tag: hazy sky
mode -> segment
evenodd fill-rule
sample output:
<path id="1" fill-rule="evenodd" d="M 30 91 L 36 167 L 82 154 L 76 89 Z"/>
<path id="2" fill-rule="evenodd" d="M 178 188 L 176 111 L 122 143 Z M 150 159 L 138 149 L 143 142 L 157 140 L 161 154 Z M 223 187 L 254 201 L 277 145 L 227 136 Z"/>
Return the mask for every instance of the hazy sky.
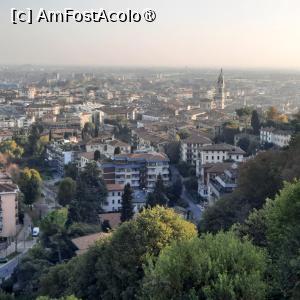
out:
<path id="1" fill-rule="evenodd" d="M 200 67 L 236 67 L 287 68 L 300 69 L 300 0 L 294 0 L 133 0 L 0 0 L 0 64 L 22 64 L 26 63 L 39 64 L 46 64 L 132 66 L 177 66 Z M 67 7 L 82 10 L 105 8 L 109 10 L 123 10 L 128 8 L 141 11 L 146 8 L 153 8 L 157 14 L 157 21 L 153 23 L 143 23 L 59 24 L 38 24 L 30 25 L 26 24 L 12 25 L 10 21 L 10 11 L 12 7 L 21 9 L 27 7 L 32 8 L 36 11 L 40 8 L 59 10 Z"/>

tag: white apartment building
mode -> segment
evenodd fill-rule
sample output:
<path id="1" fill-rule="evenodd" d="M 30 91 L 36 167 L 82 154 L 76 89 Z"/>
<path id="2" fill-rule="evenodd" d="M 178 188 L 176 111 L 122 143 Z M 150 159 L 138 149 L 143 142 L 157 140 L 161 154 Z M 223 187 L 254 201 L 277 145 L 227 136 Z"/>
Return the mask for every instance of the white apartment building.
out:
<path id="1" fill-rule="evenodd" d="M 227 144 L 214 144 L 212 145 L 203 146 L 200 151 L 200 157 L 201 158 L 196 161 L 197 170 L 196 168 L 196 174 L 199 175 L 200 173 L 201 165 L 209 163 L 218 163 L 223 162 L 229 160 L 236 162 L 242 162 L 246 153 L 239 147 Z"/>
<path id="2" fill-rule="evenodd" d="M 118 184 L 107 184 L 107 191 L 108 193 L 106 201 L 103 205 L 102 207 L 105 213 L 106 212 L 111 212 L 120 211 L 122 204 L 122 197 L 124 190 L 124 185 Z"/>
<path id="3" fill-rule="evenodd" d="M 47 146 L 46 151 L 47 159 L 49 164 L 58 174 L 62 176 L 64 173 L 64 167 L 71 162 L 75 161 L 75 154 L 70 144 L 67 144 L 55 142 Z"/>
<path id="4" fill-rule="evenodd" d="M 203 136 L 197 135 L 193 135 L 188 138 L 182 141 L 180 151 L 181 149 L 181 160 L 188 163 L 192 165 L 196 165 L 196 161 L 200 159 L 200 151 L 203 146 L 211 145 L 212 141 L 208 138 Z"/>
<path id="5" fill-rule="evenodd" d="M 261 128 L 260 133 L 260 140 L 261 144 L 263 144 L 268 143 L 273 144 L 279 147 L 283 147 L 288 146 L 291 139 L 292 134 L 290 131 L 278 130 L 272 127 L 267 127 L 269 128 Z"/>

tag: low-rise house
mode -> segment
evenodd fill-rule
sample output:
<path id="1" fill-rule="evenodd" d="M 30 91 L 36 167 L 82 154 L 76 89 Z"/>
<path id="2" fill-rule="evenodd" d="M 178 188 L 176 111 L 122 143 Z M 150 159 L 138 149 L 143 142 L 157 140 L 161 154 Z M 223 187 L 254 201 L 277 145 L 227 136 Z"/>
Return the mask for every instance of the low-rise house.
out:
<path id="1" fill-rule="evenodd" d="M 130 145 L 126 143 L 116 139 L 112 139 L 111 135 L 109 139 L 104 139 L 103 137 L 95 139 L 92 140 L 86 143 L 86 151 L 88 152 L 92 152 L 99 151 L 101 155 L 108 157 L 106 158 L 110 158 L 114 156 L 116 151 L 118 150 L 119 154 L 126 154 L 131 153 L 131 147 Z"/>
<path id="2" fill-rule="evenodd" d="M 160 132 L 152 132 L 143 128 L 138 128 L 133 130 L 132 131 L 132 138 L 131 136 L 132 144 L 137 150 L 154 151 L 163 151 L 164 146 L 169 142 L 168 134 L 167 134 Z"/>

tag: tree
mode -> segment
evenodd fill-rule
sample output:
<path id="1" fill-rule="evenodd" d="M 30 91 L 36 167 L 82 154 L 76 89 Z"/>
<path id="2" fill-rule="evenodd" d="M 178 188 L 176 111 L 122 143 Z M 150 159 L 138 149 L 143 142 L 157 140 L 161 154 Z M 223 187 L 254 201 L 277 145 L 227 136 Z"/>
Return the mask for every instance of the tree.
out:
<path id="1" fill-rule="evenodd" d="M 58 200 L 58 202 L 61 206 L 65 206 L 69 205 L 74 198 L 76 190 L 76 183 L 72 178 L 66 177 L 60 182 L 57 196 Z"/>
<path id="2" fill-rule="evenodd" d="M 138 214 L 136 218 L 124 223 L 117 229 L 112 234 L 111 238 L 106 239 L 98 243 L 82 256 L 73 258 L 70 262 L 61 266 L 55 266 L 43 279 L 44 284 L 41 285 L 47 289 L 41 291 L 44 295 L 51 291 L 51 296 L 57 297 L 70 294 L 73 294 L 79 298 L 92 300 L 103 299 L 135 299 L 140 286 L 141 281 L 144 275 L 143 266 L 149 256 L 157 257 L 162 249 L 172 242 L 196 237 L 197 233 L 194 225 L 184 220 L 172 210 L 160 207 L 156 207 L 150 210 L 145 210 Z M 56 291 L 64 291 L 64 295 L 56 294 Z"/>
<path id="3" fill-rule="evenodd" d="M 190 133 L 185 129 L 183 129 L 179 131 L 178 134 L 181 140 L 187 139 L 190 135 Z"/>
<path id="4" fill-rule="evenodd" d="M 0 152 L 5 155 L 6 155 L 11 158 L 17 158 L 17 159 L 21 158 L 24 152 L 24 149 L 18 145 L 15 141 L 11 140 L 12 141 L 4 141 L 0 143 Z"/>
<path id="5" fill-rule="evenodd" d="M 243 137 L 238 141 L 237 146 L 238 146 L 247 153 L 248 151 L 249 145 L 250 147 L 250 142 L 249 138 L 245 137 Z"/>
<path id="6" fill-rule="evenodd" d="M 228 195 L 221 199 L 212 206 L 207 208 L 204 212 L 200 227 L 203 231 L 215 232 L 222 229 L 229 229 L 235 222 L 243 222 L 254 208 L 258 209 L 262 208 L 267 198 L 273 198 L 282 186 L 282 168 L 285 161 L 282 152 L 276 151 L 269 151 L 260 154 L 243 164 L 240 168 L 238 180 L 238 187 L 233 193 Z"/>
<path id="7" fill-rule="evenodd" d="M 21 170 L 20 177 L 18 183 L 20 189 L 24 196 L 24 203 L 27 205 L 32 205 L 38 199 L 40 195 L 40 191 L 42 180 L 40 175 L 38 171 L 34 169 L 25 168 L 22 172 Z"/>
<path id="8" fill-rule="evenodd" d="M 114 151 L 114 155 L 116 155 L 121 154 L 121 150 L 120 147 L 116 147 Z"/>
<path id="9" fill-rule="evenodd" d="M 171 163 L 173 164 L 177 164 L 179 162 L 180 158 L 180 142 L 170 142 L 172 143 L 168 143 L 165 147 L 165 151 L 170 160 Z"/>
<path id="10" fill-rule="evenodd" d="M 168 200 L 165 195 L 165 189 L 162 177 L 159 173 L 157 179 L 153 193 L 149 193 L 147 200 L 147 206 L 152 207 L 157 206 L 155 205 L 166 206 L 167 204 L 167 200 Z"/>
<path id="11" fill-rule="evenodd" d="M 264 209 L 266 217 L 266 235 L 268 243 L 268 249 L 273 261 L 273 266 L 271 273 L 273 276 L 273 286 L 275 295 L 276 295 L 285 299 L 293 298 L 293 295 L 299 294 L 300 290 L 299 282 L 300 262 L 300 224 L 299 220 L 300 210 L 300 181 L 292 183 L 286 183 L 280 194 L 276 196 L 274 200 L 268 200 Z"/>
<path id="12" fill-rule="evenodd" d="M 94 161 L 99 161 L 101 157 L 101 154 L 99 150 L 96 150 L 94 153 Z"/>
<path id="13" fill-rule="evenodd" d="M 93 136 L 94 138 L 95 132 L 95 126 L 92 122 L 88 122 L 84 124 L 84 127 L 82 131 L 82 136 L 83 140 L 87 140 L 92 138 Z"/>
<path id="14" fill-rule="evenodd" d="M 17 287 L 16 294 L 21 296 L 20 298 L 24 297 L 24 299 L 35 299 L 37 296 L 37 291 L 40 287 L 40 279 L 43 273 L 48 271 L 51 265 L 53 265 L 50 259 L 50 255 L 49 251 L 43 248 L 40 244 L 37 244 L 27 252 L 22 258 L 20 262 L 14 272 L 12 276 L 13 281 L 17 283 Z"/>
<path id="15" fill-rule="evenodd" d="M 74 222 L 80 222 L 94 224 L 99 224 L 99 214 L 101 211 L 103 202 L 105 201 L 107 194 L 106 187 L 104 181 L 100 177 L 100 173 L 95 163 L 90 163 L 86 165 L 84 170 L 80 172 L 76 182 L 76 191 L 74 200 L 70 204 L 70 220 Z"/>
<path id="16" fill-rule="evenodd" d="M 279 114 L 278 110 L 274 107 L 273 106 L 269 108 L 266 113 L 267 117 L 267 120 L 274 121 L 278 121 L 279 115 Z"/>
<path id="17" fill-rule="evenodd" d="M 121 216 L 121 222 L 124 222 L 130 220 L 133 216 L 134 215 L 133 208 L 132 200 L 133 200 L 132 194 L 132 190 L 130 184 L 126 184 L 124 190 L 124 192 L 122 196 Z"/>
<path id="18" fill-rule="evenodd" d="M 65 165 L 64 169 L 64 173 L 65 177 L 69 177 L 73 179 L 74 180 L 76 180 L 78 173 L 78 169 L 75 163 L 74 163 L 71 162 L 66 165 Z"/>
<path id="19" fill-rule="evenodd" d="M 261 127 L 259 116 L 257 110 L 253 110 L 251 120 L 251 125 L 253 129 L 253 133 L 256 135 L 259 135 L 260 131 L 260 127 Z"/>
<path id="20" fill-rule="evenodd" d="M 244 224 L 237 225 L 235 228 L 241 237 L 246 236 L 252 240 L 255 244 L 267 249 L 271 259 L 268 267 L 268 271 L 270 280 L 270 299 L 297 299 L 300 291 L 299 286 L 300 256 L 299 250 L 300 248 L 300 236 L 299 232 L 300 228 L 299 218 L 300 210 L 300 182 L 287 183 L 274 200 L 268 200 L 263 208 L 252 212 Z"/>
<path id="21" fill-rule="evenodd" d="M 47 296 L 41 296 L 36 299 L 37 300 L 81 300 L 76 297 L 72 295 L 70 296 L 62 297 L 58 299 L 57 298 L 53 299 L 55 298 L 50 298 Z"/>
<path id="22" fill-rule="evenodd" d="M 201 237 L 174 243 L 169 247 L 162 251 L 155 263 L 150 259 L 145 270 L 146 275 L 143 281 L 142 292 L 142 299 L 216 299 L 265 299 L 266 291 L 266 285 L 263 280 L 264 273 L 266 268 L 266 260 L 264 252 L 253 246 L 249 241 L 240 242 L 232 233 L 219 233 L 215 236 L 209 234 Z"/>
<path id="23" fill-rule="evenodd" d="M 28 139 L 27 151 L 29 155 L 36 157 L 38 157 L 43 153 L 44 149 L 44 142 L 41 141 L 41 135 L 43 131 L 43 126 L 37 123 L 37 124 L 32 125 Z"/>
<path id="24" fill-rule="evenodd" d="M 252 108 L 250 107 L 245 107 L 237 109 L 236 108 L 236 112 L 237 116 L 241 118 L 242 117 L 246 116 L 246 117 L 251 115 L 252 111 Z"/>
<path id="25" fill-rule="evenodd" d="M 68 208 L 61 208 L 63 209 L 56 210 L 49 213 L 42 221 L 40 225 L 42 234 L 41 237 L 42 244 L 46 247 L 52 249 L 57 255 L 57 261 L 61 263 L 63 258 L 70 258 L 73 253 L 72 249 L 69 250 L 70 241 L 68 239 L 67 234 L 67 230 L 66 226 L 68 219 Z"/>

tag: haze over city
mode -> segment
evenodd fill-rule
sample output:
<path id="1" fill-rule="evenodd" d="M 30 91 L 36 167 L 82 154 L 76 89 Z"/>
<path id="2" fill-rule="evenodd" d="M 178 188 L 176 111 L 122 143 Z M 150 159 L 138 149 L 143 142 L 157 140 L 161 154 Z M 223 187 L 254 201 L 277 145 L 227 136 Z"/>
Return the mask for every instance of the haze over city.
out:
<path id="1" fill-rule="evenodd" d="M 128 66 L 209 67 L 293 69 L 300 69 L 300 33 L 299 29 L 300 21 L 298 15 L 300 8 L 300 3 L 296 0 L 250 0 L 170 1 L 140 1 L 134 0 L 128 1 L 88 0 L 83 2 L 78 0 L 28 1 L 13 0 L 0 2 L 0 12 L 1 42 L 0 57 L 0 64 L 34 64 L 57 65 Z M 42 8 L 52 10 L 61 10 L 65 8 L 73 8 L 81 11 L 101 8 L 118 11 L 130 9 L 141 11 L 147 8 L 155 9 L 158 19 L 152 23 L 143 22 L 139 23 L 112 23 L 90 24 L 71 23 L 65 24 L 25 24 L 13 25 L 10 21 L 10 12 L 11 8 L 23 9 L 28 8 L 35 10 Z"/>

